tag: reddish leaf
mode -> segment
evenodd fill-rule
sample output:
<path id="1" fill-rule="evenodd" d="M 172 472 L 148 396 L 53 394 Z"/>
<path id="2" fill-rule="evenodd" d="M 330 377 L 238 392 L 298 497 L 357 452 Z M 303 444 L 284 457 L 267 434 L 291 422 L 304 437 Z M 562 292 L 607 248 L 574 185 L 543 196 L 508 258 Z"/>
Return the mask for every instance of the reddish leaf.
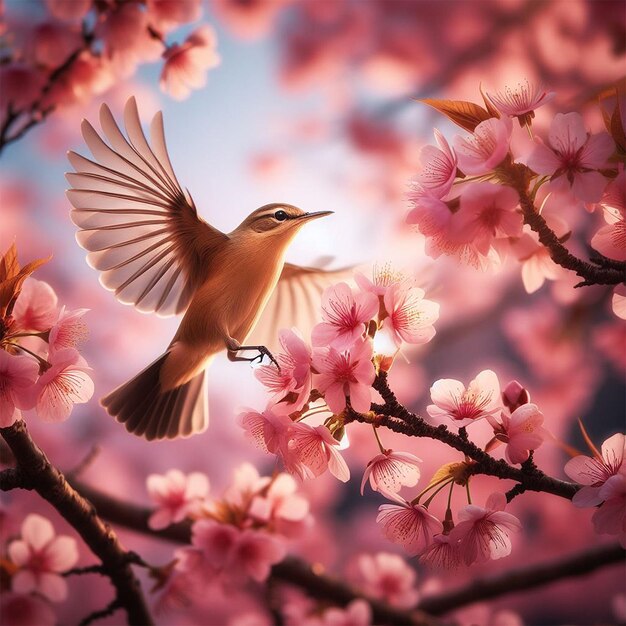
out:
<path id="1" fill-rule="evenodd" d="M 454 122 L 454 123 L 467 130 L 473 132 L 476 126 L 481 122 L 494 117 L 487 110 L 480 106 L 470 102 L 464 101 L 429 99 L 421 99 L 420 101 L 434 108 Z"/>
<path id="2" fill-rule="evenodd" d="M 2 258 L 0 258 L 0 281 L 3 281 L 16 275 L 19 271 L 20 267 L 17 258 L 17 250 L 14 242 L 9 248 Z"/>
<path id="3" fill-rule="evenodd" d="M 4 317 L 11 314 L 16 300 L 20 293 L 24 281 L 38 268 L 49 261 L 51 257 L 45 259 L 39 259 L 29 263 L 25 266 L 16 274 L 8 278 L 0 283 L 0 316 Z"/>

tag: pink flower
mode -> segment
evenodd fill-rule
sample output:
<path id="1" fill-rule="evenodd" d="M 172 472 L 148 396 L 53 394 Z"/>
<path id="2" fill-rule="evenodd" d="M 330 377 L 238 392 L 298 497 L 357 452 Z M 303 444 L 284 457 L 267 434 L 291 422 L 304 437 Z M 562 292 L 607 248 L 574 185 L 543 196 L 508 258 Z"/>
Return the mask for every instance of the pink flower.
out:
<path id="1" fill-rule="evenodd" d="M 436 333 L 432 325 L 439 318 L 439 303 L 424 299 L 424 291 L 405 282 L 392 285 L 385 293 L 384 302 L 388 316 L 383 323 L 383 330 L 393 340 L 397 347 L 401 346 L 403 341 L 414 344 L 421 344 L 430 341 Z"/>
<path id="2" fill-rule="evenodd" d="M 530 395 L 527 389 L 516 380 L 511 380 L 502 391 L 502 399 L 503 403 L 510 411 L 514 411 L 521 406 L 530 403 Z"/>
<path id="3" fill-rule="evenodd" d="M 284 456 L 286 452 L 288 439 L 292 429 L 293 423 L 286 415 L 273 413 L 273 409 L 269 408 L 261 413 L 253 410 L 248 410 L 238 415 L 238 423 L 245 430 L 247 434 L 253 441 L 257 447 L 266 452 Z"/>
<path id="4" fill-rule="evenodd" d="M 242 2 L 238 0 L 212 0 L 211 9 L 215 16 L 237 37 L 244 39 L 255 39 L 268 33 L 281 10 L 293 0 L 256 0 L 252 2 Z"/>
<path id="5" fill-rule="evenodd" d="M 12 355 L 5 351 L 0 349 L 0 427 L 9 427 L 17 420 L 22 418 L 19 409 L 26 410 L 32 408 L 35 403 L 34 385 L 40 370 L 36 361 L 30 357 L 19 355 Z"/>
<path id="6" fill-rule="evenodd" d="M 421 504 L 412 504 L 393 494 L 385 494 L 385 496 L 399 504 L 385 504 L 380 506 L 376 522 L 382 526 L 383 533 L 391 541 L 402 545 L 409 555 L 414 556 L 431 543 L 433 534 L 441 533 L 443 528 L 442 523 L 435 517 Z"/>
<path id="7" fill-rule="evenodd" d="M 456 150 L 460 170 L 467 175 L 478 175 L 485 174 L 491 171 L 503 161 L 509 150 L 509 143 L 512 127 L 509 119 L 490 118 L 478 124 L 474 130 L 473 134 L 468 137 L 456 136 L 454 140 L 454 146 Z"/>
<path id="8" fill-rule="evenodd" d="M 36 410 L 39 417 L 45 421 L 62 421 L 68 418 L 72 410 L 74 404 L 85 403 L 89 401 L 94 391 L 94 384 L 87 372 L 90 370 L 86 362 L 74 348 L 64 348 L 49 355 L 48 359 L 52 366 L 42 374 L 36 384 L 37 392 Z"/>
<path id="9" fill-rule="evenodd" d="M 55 626 L 58 622 L 55 614 L 49 603 L 36 595 L 28 594 L 18 594 L 5 591 L 0 595 L 0 613 L 2 616 L 2 622 L 4 626 Z"/>
<path id="10" fill-rule="evenodd" d="M 88 334 L 88 330 L 86 325 L 82 318 L 89 309 L 79 309 L 72 311 L 66 311 L 64 305 L 60 312 L 57 320 L 50 330 L 48 342 L 51 350 L 58 350 L 64 348 L 74 348 L 85 340 Z"/>
<path id="11" fill-rule="evenodd" d="M 601 495 L 601 488 L 610 477 L 619 474 L 626 474 L 626 466 L 624 460 L 626 445 L 626 437 L 621 433 L 617 433 L 603 442 L 601 449 L 601 455 L 596 452 L 593 458 L 585 455 L 576 456 L 565 465 L 564 471 L 572 479 L 583 486 L 574 496 L 572 500 L 574 505 L 582 508 L 596 506 L 602 502 Z"/>
<path id="12" fill-rule="evenodd" d="M 62 65 L 71 54 L 81 46 L 81 38 L 80 33 L 69 28 L 66 24 L 62 24 L 52 21 L 48 21 L 36 26 L 32 33 L 32 39 L 31 44 L 32 50 L 32 54 L 37 65 L 53 69 Z"/>
<path id="13" fill-rule="evenodd" d="M 462 559 L 468 566 L 477 561 L 495 560 L 509 555 L 511 551 L 511 541 L 508 533 L 521 530 L 521 523 L 516 517 L 503 511 L 506 505 L 506 496 L 500 492 L 495 492 L 489 496 L 485 508 L 474 505 L 467 505 L 459 513 L 459 521 L 450 534 L 450 541 L 459 541 L 459 548 Z"/>
<path id="14" fill-rule="evenodd" d="M 335 440 L 326 426 L 321 425 L 314 428 L 301 422 L 293 424 L 288 443 L 288 452 L 283 459 L 288 470 L 304 478 L 310 476 L 319 476 L 328 469 L 334 476 L 343 482 L 348 482 L 350 475 L 349 468 L 338 450 L 339 442 Z"/>
<path id="15" fill-rule="evenodd" d="M 617 285 L 614 290 L 612 297 L 612 310 L 615 315 L 621 319 L 626 319 L 626 286 L 622 285 Z"/>
<path id="16" fill-rule="evenodd" d="M 312 381 L 311 364 L 311 349 L 303 340 L 296 328 L 288 330 L 284 329 L 279 332 L 279 340 L 284 351 L 276 357 L 281 369 L 279 369 L 273 365 L 265 365 L 255 369 L 255 375 L 273 394 L 272 399 L 276 403 L 273 407 L 273 411 L 279 413 L 290 413 L 301 410 L 309 399 Z"/>
<path id="17" fill-rule="evenodd" d="M 284 542 L 277 537 L 252 530 L 245 530 L 240 533 L 234 546 L 226 570 L 235 578 L 240 578 L 242 573 L 259 582 L 265 581 L 269 575 L 271 566 L 281 561 L 285 556 L 287 551 Z"/>
<path id="18" fill-rule="evenodd" d="M 433 537 L 433 541 L 422 553 L 419 559 L 421 563 L 437 568 L 450 570 L 455 569 L 461 565 L 461 556 L 458 540 L 450 538 L 450 535 L 438 534 Z"/>
<path id="19" fill-rule="evenodd" d="M 592 517 L 592 521 L 594 525 L 595 532 L 599 534 L 604 534 L 617 535 L 622 546 L 626 548 L 626 476 L 623 474 L 616 474 L 608 479 L 600 489 L 599 497 L 602 499 L 603 503 L 595 512 Z"/>
<path id="20" fill-rule="evenodd" d="M 347 350 L 363 335 L 370 320 L 377 315 L 379 307 L 378 297 L 369 292 L 354 294 L 349 286 L 343 282 L 325 289 L 322 299 L 322 314 L 323 322 L 315 326 L 312 332 L 312 342 L 314 346 L 329 346 L 339 351 Z"/>
<path id="21" fill-rule="evenodd" d="M 44 73 L 23 63 L 11 62 L 0 67 L 0 119 L 4 119 L 10 107 L 14 111 L 21 111 L 32 105 L 40 95 L 45 83 L 45 77 Z"/>
<path id="22" fill-rule="evenodd" d="M 434 404 L 427 407 L 427 411 L 431 417 L 439 419 L 448 418 L 454 421 L 455 425 L 461 427 L 495 412 L 499 409 L 500 393 L 499 383 L 495 373 L 490 370 L 484 370 L 477 375 L 475 379 L 470 382 L 467 388 L 459 381 L 452 379 L 442 379 L 435 382 L 430 389 L 431 397 Z"/>
<path id="23" fill-rule="evenodd" d="M 439 148 L 430 145 L 423 147 L 420 153 L 420 158 L 423 168 L 416 178 L 417 182 L 427 194 L 439 198 L 446 196 L 452 187 L 457 171 L 457 158 L 454 152 L 450 147 L 444 136 L 436 129 L 434 129 L 435 138 Z"/>
<path id="24" fill-rule="evenodd" d="M 385 452 L 378 455 L 369 461 L 363 476 L 361 487 L 361 495 L 369 477 L 370 487 L 375 491 L 396 493 L 400 491 L 402 486 L 415 486 L 420 479 L 420 465 L 421 459 L 411 454 L 403 452 L 395 452 L 391 450 L 385 450 Z"/>
<path id="25" fill-rule="evenodd" d="M 202 13 L 201 0 L 146 0 L 146 4 L 151 22 L 155 23 L 161 29 L 168 30 L 180 24 L 196 21 Z"/>
<path id="26" fill-rule="evenodd" d="M 505 455 L 508 462 L 513 464 L 522 463 L 528 459 L 530 451 L 538 448 L 546 437 L 547 433 L 542 427 L 544 417 L 535 404 L 525 404 L 517 408 L 509 417 L 505 412 L 501 412 L 501 423 L 497 422 L 491 415 L 485 416 L 494 428 L 495 438 L 499 441 L 506 443 Z"/>
<path id="27" fill-rule="evenodd" d="M 602 227 L 593 237 L 591 241 L 592 247 L 605 256 L 622 261 L 626 260 L 626 176 L 622 170 L 615 180 L 608 185 L 601 203 L 605 220 L 608 224 Z"/>
<path id="28" fill-rule="evenodd" d="M 213 520 L 201 519 L 193 523 L 192 528 L 192 546 L 201 552 L 204 560 L 215 572 L 220 571 L 227 567 L 231 557 L 232 552 L 238 540 L 239 532 L 234 526 L 217 522 Z M 193 564 L 194 559 L 188 560 L 181 571 L 188 571 Z"/>
<path id="29" fill-rule="evenodd" d="M 169 47 L 164 54 L 165 61 L 160 78 L 160 88 L 178 101 L 188 97 L 193 89 L 201 89 L 206 83 L 206 75 L 208 70 L 220 64 L 220 57 L 216 50 L 216 36 L 214 30 L 206 25 L 195 30 L 185 41 L 182 45 L 175 44 Z"/>
<path id="30" fill-rule="evenodd" d="M 537 139 L 537 144 L 528 158 L 527 165 L 538 174 L 551 176 L 550 189 L 553 191 L 570 192 L 576 197 L 585 202 L 597 202 L 601 197 L 608 181 L 597 170 L 605 166 L 614 149 L 614 142 L 606 132 L 591 135 L 586 132 L 582 118 L 578 113 L 559 114 L 555 116 L 551 125 L 548 138 L 549 148 Z"/>
<path id="31" fill-rule="evenodd" d="M 260 494 L 253 498 L 249 508 L 249 516 L 265 524 L 271 524 L 276 532 L 287 537 L 297 537 L 308 525 L 310 521 L 309 508 L 309 503 L 304 497 L 296 493 L 297 486 L 295 481 L 289 474 L 279 473 L 271 482 L 264 495 Z"/>
<path id="32" fill-rule="evenodd" d="M 521 213 L 517 210 L 519 199 L 517 192 L 509 187 L 483 182 L 470 184 L 465 187 L 460 199 L 460 208 L 454 219 L 455 223 L 454 227 L 459 241 L 463 240 L 474 244 L 481 254 L 487 254 L 494 238 L 520 237 L 522 233 L 523 221 Z"/>
<path id="33" fill-rule="evenodd" d="M 58 318 L 57 297 L 51 286 L 45 282 L 30 278 L 25 281 L 15 304 L 13 311 L 16 327 L 21 330 L 36 331 L 44 331 L 50 328 Z"/>
<path id="34" fill-rule="evenodd" d="M 77 542 L 71 537 L 63 535 L 56 536 L 52 524 L 45 518 L 36 514 L 29 514 L 21 526 L 21 539 L 13 541 L 8 545 L 8 554 L 10 559 L 19 569 L 12 579 L 12 590 L 18 593 L 28 593 L 37 592 L 54 602 L 63 601 L 67 595 L 67 584 L 65 580 L 60 574 L 73 566 L 78 559 Z"/>
<path id="35" fill-rule="evenodd" d="M 325 610 L 322 617 L 321 626 L 370 626 L 372 623 L 372 614 L 370 605 L 364 599 L 356 599 L 349 603 L 345 609 L 334 607 Z"/>
<path id="36" fill-rule="evenodd" d="M 385 552 L 380 552 L 374 555 L 363 554 L 358 557 L 357 562 L 358 572 L 361 579 L 359 585 L 368 596 L 380 599 L 395 607 L 404 608 L 410 608 L 416 604 L 419 595 L 415 588 L 416 574 L 415 570 L 407 564 L 405 560 L 398 555 Z"/>
<path id="37" fill-rule="evenodd" d="M 520 126 L 530 125 L 531 121 L 535 117 L 534 110 L 543 105 L 551 101 L 555 96 L 555 92 L 546 92 L 540 85 L 531 85 L 530 85 L 527 79 L 524 83 L 519 83 L 515 91 L 509 87 L 505 87 L 504 92 L 497 92 L 494 94 L 487 94 L 487 96 L 492 103 L 501 113 L 518 119 Z"/>
<path id="38" fill-rule="evenodd" d="M 330 409 L 333 413 L 338 414 L 345 409 L 347 396 L 353 409 L 359 412 L 369 411 L 371 402 L 371 386 L 375 377 L 375 372 L 371 360 L 373 353 L 373 348 L 370 339 L 356 341 L 348 352 L 340 353 L 334 348 L 317 351 L 313 357 L 313 366 L 319 374 L 316 378 L 316 387 L 323 394 Z"/>
<path id="39" fill-rule="evenodd" d="M 45 0 L 46 6 L 52 15 L 60 20 L 71 21 L 77 21 L 83 18 L 91 8 L 92 4 L 92 0 Z"/>
<path id="40" fill-rule="evenodd" d="M 199 512 L 202 508 L 203 502 L 207 497 L 209 489 L 209 483 L 205 474 L 194 472 L 186 476 L 180 471 L 174 468 L 164 475 L 151 474 L 147 478 L 147 489 L 151 499 L 157 506 L 156 511 L 152 513 L 148 521 L 149 527 L 154 530 L 158 530 L 180 521 Z"/>
<path id="41" fill-rule="evenodd" d="M 360 272 L 355 272 L 354 277 L 355 281 L 360 289 L 365 292 L 370 292 L 379 297 L 384 296 L 388 288 L 397 283 L 405 282 L 406 278 L 402 272 L 395 271 L 389 262 L 382 265 L 383 266 L 374 265 L 372 273 L 373 280 L 370 280 Z"/>

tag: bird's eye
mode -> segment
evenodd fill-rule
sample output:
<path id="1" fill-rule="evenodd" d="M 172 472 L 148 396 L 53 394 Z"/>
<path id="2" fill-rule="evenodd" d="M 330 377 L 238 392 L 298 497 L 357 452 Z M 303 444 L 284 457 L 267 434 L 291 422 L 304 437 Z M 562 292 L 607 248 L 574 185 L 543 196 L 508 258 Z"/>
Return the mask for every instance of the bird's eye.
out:
<path id="1" fill-rule="evenodd" d="M 275 212 L 274 217 L 275 219 L 279 221 L 283 221 L 287 219 L 288 217 L 287 213 L 283 210 L 279 210 Z"/>

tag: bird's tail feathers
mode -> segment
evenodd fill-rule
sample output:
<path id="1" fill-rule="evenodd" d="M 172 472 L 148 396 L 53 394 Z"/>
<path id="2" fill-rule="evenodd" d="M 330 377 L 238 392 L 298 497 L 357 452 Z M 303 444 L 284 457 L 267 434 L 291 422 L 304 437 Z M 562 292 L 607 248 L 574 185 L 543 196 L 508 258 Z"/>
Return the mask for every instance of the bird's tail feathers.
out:
<path id="1" fill-rule="evenodd" d="M 161 391 L 160 372 L 168 353 L 166 352 L 134 377 L 101 399 L 101 405 L 133 434 L 144 437 L 148 440 L 185 437 L 204 431 L 208 425 L 208 404 L 206 390 L 206 370 L 202 371 L 186 383 L 168 391 Z"/>

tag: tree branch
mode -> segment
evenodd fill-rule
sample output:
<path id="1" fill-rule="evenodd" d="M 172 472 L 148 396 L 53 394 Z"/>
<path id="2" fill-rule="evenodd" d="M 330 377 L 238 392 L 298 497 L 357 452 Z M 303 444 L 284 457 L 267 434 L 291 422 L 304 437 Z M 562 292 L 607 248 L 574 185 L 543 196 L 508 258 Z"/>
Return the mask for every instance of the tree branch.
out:
<path id="1" fill-rule="evenodd" d="M 626 556 L 626 550 L 617 544 L 595 547 L 551 561 L 532 565 L 508 571 L 499 575 L 472 581 L 468 585 L 436 595 L 424 598 L 418 605 L 420 609 L 434 615 L 443 614 L 466 605 L 537 587 L 566 578 L 583 575 L 605 566 L 622 562 Z"/>
<path id="2" fill-rule="evenodd" d="M 128 554 L 121 546 L 114 531 L 99 518 L 93 506 L 68 483 L 63 475 L 49 461 L 43 452 L 34 442 L 30 436 L 23 420 L 20 420 L 10 427 L 0 429 L 0 433 L 12 451 L 18 466 L 12 470 L 4 470 L 0 475 L 0 489 L 5 490 L 19 487 L 35 491 L 52 505 L 74 528 L 96 556 L 101 560 L 103 571 L 110 579 L 116 591 L 116 598 L 109 608 L 115 605 L 124 608 L 127 613 L 129 623 L 141 626 L 149 625 L 153 622 L 141 591 L 140 585 L 131 568 Z"/>
<path id="3" fill-rule="evenodd" d="M 374 424 L 410 436 L 436 439 L 461 452 L 476 462 L 467 469 L 472 474 L 484 474 L 515 481 L 522 485 L 515 492 L 511 491 L 506 495 L 509 501 L 519 493 L 527 490 L 550 493 L 570 500 L 579 488 L 577 485 L 547 476 L 533 465 L 526 465 L 520 469 L 513 467 L 502 460 L 497 460 L 470 441 L 452 432 L 444 425 L 435 426 L 431 425 L 399 403 L 388 385 L 387 373 L 380 371 L 373 385 L 385 401 L 383 405 L 373 404 L 371 409 L 378 414 L 373 418 L 351 411 L 347 413 L 346 422 L 355 421 Z"/>

